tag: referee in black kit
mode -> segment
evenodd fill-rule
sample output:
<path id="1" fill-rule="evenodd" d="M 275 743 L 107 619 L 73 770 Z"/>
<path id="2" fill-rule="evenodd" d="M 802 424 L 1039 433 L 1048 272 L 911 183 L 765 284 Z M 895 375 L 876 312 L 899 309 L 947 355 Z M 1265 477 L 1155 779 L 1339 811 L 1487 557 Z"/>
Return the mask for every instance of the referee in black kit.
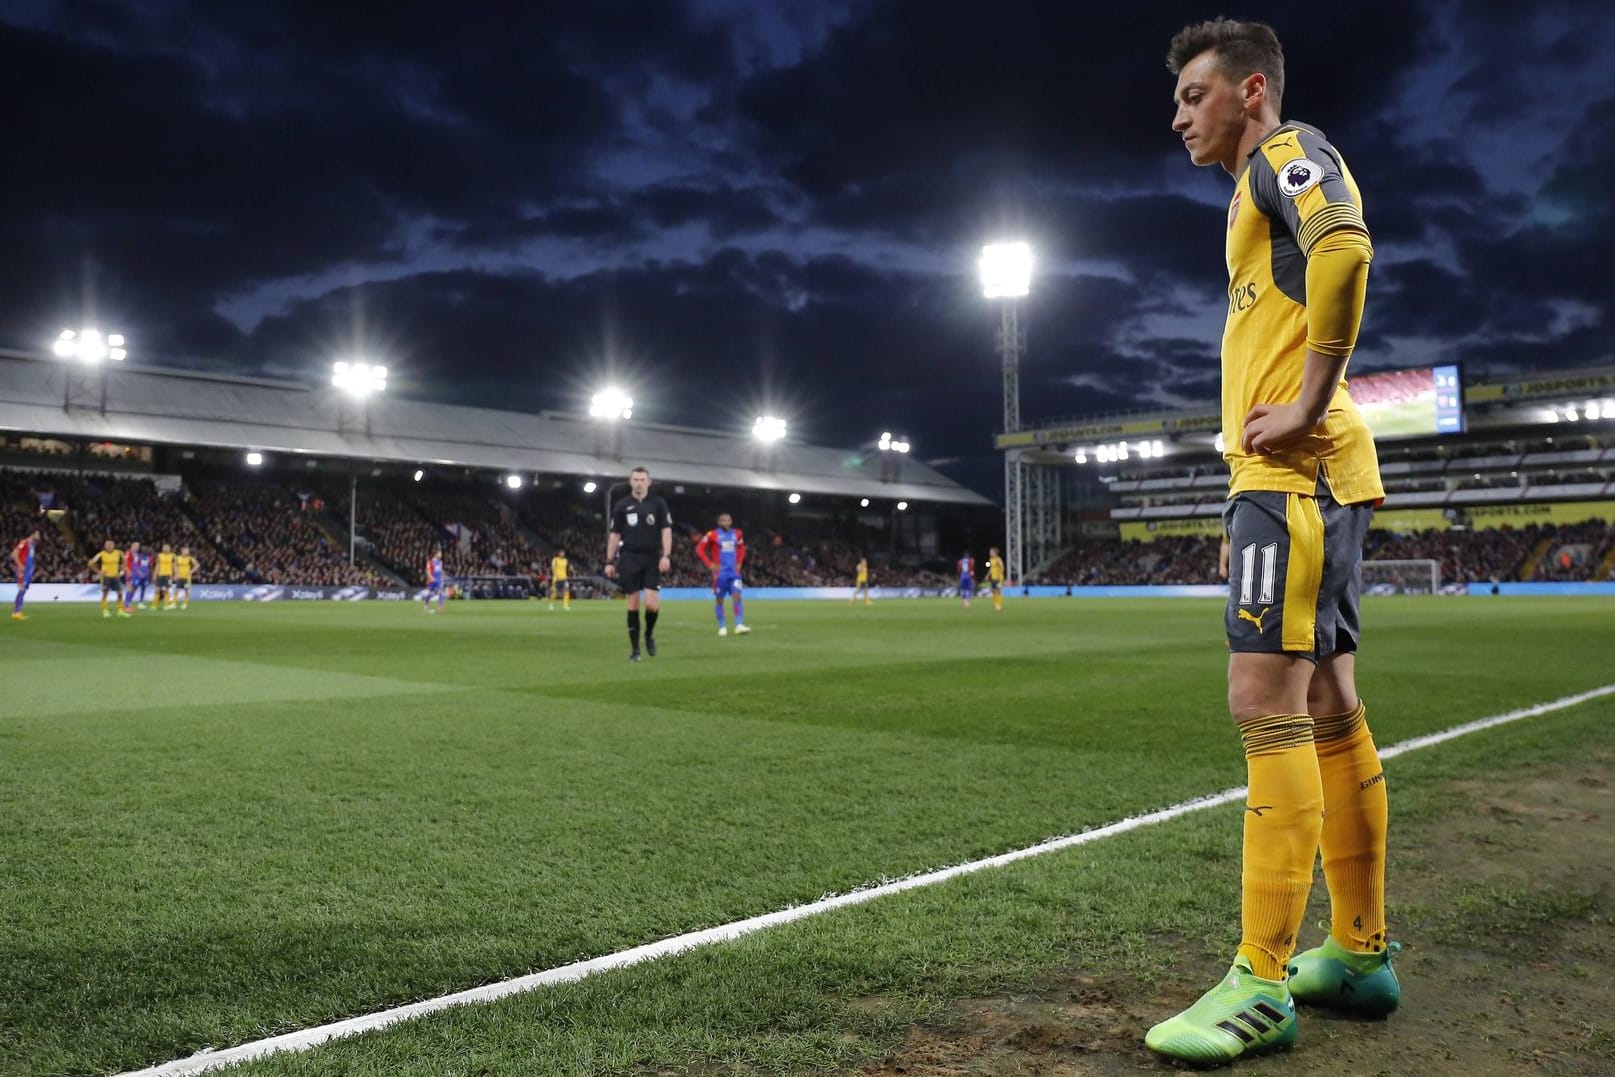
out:
<path id="1" fill-rule="evenodd" d="M 640 662 L 640 591 L 645 593 L 645 650 L 652 657 L 657 656 L 654 632 L 659 613 L 661 574 L 670 570 L 672 543 L 672 522 L 667 504 L 661 495 L 650 495 L 651 478 L 646 467 L 636 467 L 629 476 L 631 494 L 620 499 L 612 508 L 605 562 L 605 576 L 618 580 L 627 597 L 627 626 L 631 646 L 630 661 Z"/>

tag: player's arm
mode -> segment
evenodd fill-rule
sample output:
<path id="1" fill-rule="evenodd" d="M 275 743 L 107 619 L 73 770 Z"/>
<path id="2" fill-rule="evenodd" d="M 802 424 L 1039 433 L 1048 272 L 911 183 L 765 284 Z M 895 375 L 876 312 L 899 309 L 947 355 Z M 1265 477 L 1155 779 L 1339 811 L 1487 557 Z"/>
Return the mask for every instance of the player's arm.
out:
<path id="1" fill-rule="evenodd" d="M 736 529 L 736 568 L 737 574 L 743 567 L 746 555 L 746 547 L 742 531 Z"/>
<path id="2" fill-rule="evenodd" d="M 716 570 L 718 566 L 718 557 L 715 549 L 717 542 L 715 531 L 710 530 L 703 534 L 696 544 L 695 551 L 698 560 L 709 569 Z"/>
<path id="3" fill-rule="evenodd" d="M 1360 327 L 1373 248 L 1361 211 L 1347 184 L 1335 150 L 1328 143 L 1307 131 L 1296 133 L 1305 165 L 1316 172 L 1293 189 L 1280 179 L 1277 170 L 1289 168 L 1282 161 L 1266 158 L 1262 163 L 1269 166 L 1251 174 L 1253 199 L 1262 212 L 1285 221 L 1306 258 L 1307 349 L 1300 393 L 1292 403 L 1259 403 L 1247 414 L 1241 442 L 1244 451 L 1273 452 L 1294 444 L 1314 431 L 1327 415 L 1328 407 L 1342 379 Z"/>
<path id="4" fill-rule="evenodd" d="M 1246 416 L 1242 441 L 1245 451 L 1270 452 L 1285 448 L 1311 433 L 1326 417 L 1330 403 L 1344 375 L 1359 330 L 1365 300 L 1367 278 L 1373 252 L 1367 234 L 1342 229 L 1321 237 L 1307 260 L 1308 327 L 1307 349 L 1299 397 L 1292 404 L 1257 404 Z"/>

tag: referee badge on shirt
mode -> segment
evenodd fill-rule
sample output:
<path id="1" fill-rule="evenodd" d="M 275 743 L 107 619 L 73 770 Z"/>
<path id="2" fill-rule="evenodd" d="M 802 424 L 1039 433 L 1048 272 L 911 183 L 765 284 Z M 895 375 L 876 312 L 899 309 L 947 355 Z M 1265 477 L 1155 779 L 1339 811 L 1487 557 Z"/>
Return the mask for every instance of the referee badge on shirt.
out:
<path id="1" fill-rule="evenodd" d="M 647 526 L 655 526 L 655 518 L 654 513 L 649 513 L 646 518 Z"/>
<path id="2" fill-rule="evenodd" d="M 638 522 L 638 516 L 637 512 L 630 512 L 626 514 L 626 521 L 629 526 L 637 526 Z"/>

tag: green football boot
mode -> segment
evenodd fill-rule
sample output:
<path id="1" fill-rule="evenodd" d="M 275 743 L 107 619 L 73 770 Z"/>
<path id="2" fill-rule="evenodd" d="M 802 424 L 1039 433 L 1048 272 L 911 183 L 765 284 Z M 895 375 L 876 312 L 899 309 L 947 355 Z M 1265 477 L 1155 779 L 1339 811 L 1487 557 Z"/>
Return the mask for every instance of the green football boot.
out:
<path id="1" fill-rule="evenodd" d="M 1224 1065 L 1240 1058 L 1288 1048 L 1295 1042 L 1299 1025 L 1290 991 L 1285 983 L 1255 977 L 1246 958 L 1238 957 L 1223 979 L 1187 1010 L 1150 1028 L 1145 1038 L 1146 1047 L 1165 1057 L 1200 1067 Z"/>
<path id="2" fill-rule="evenodd" d="M 1331 935 L 1322 945 L 1295 955 L 1288 966 L 1289 986 L 1296 1001 L 1303 1004 L 1324 1007 L 1362 1016 L 1383 1017 L 1397 1009 L 1400 999 L 1400 985 L 1392 966 L 1392 958 L 1401 948 L 1401 942 L 1389 942 L 1384 952 L 1358 952 L 1345 949 Z"/>

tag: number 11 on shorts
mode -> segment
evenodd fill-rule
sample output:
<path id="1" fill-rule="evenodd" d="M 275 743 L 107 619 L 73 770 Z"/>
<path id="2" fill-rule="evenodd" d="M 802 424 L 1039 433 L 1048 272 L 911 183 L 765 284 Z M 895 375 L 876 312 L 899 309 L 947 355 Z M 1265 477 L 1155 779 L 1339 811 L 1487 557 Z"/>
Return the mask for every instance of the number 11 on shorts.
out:
<path id="1" fill-rule="evenodd" d="M 1272 605 L 1274 598 L 1278 543 L 1271 543 L 1260 547 L 1262 564 L 1260 593 L 1253 604 Z M 1258 546 L 1252 542 L 1241 549 L 1241 576 L 1240 605 L 1253 605 L 1252 595 Z"/>

